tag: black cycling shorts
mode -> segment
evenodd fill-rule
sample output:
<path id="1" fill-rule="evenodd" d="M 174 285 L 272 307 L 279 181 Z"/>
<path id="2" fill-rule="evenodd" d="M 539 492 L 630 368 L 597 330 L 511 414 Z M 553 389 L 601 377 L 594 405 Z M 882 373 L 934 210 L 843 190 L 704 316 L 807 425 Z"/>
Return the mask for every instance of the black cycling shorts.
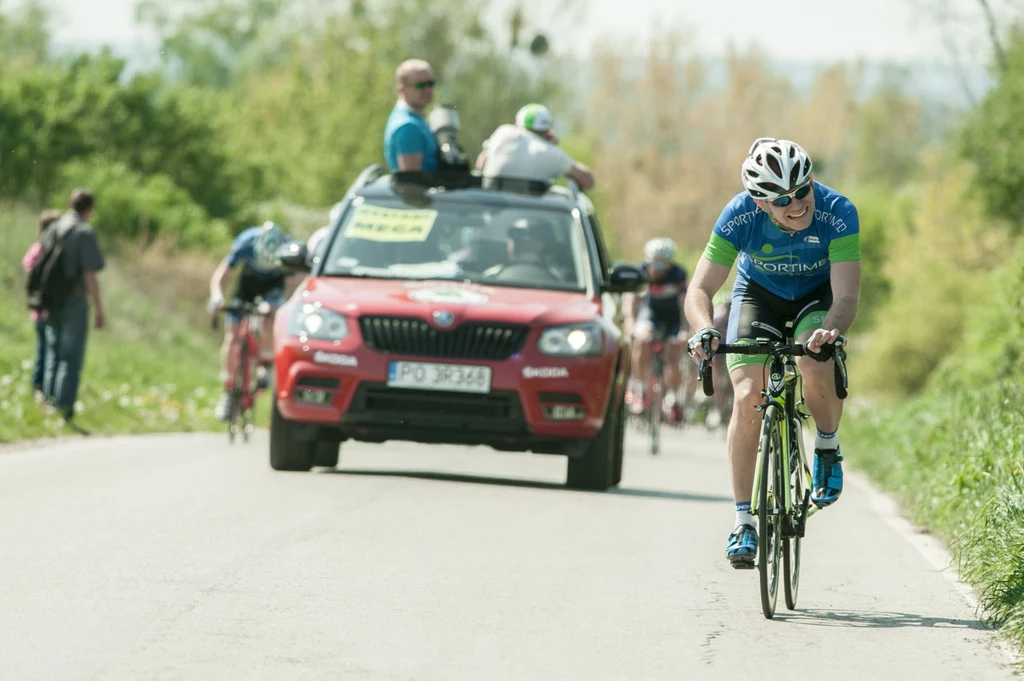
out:
<path id="1" fill-rule="evenodd" d="M 660 314 L 645 304 L 639 312 L 635 321 L 635 327 L 639 328 L 645 326 L 649 327 L 651 337 L 657 336 L 663 339 L 670 339 L 675 337 L 679 334 L 684 322 L 677 310 L 674 314 Z"/>
<path id="2" fill-rule="evenodd" d="M 764 338 L 781 341 L 785 339 L 787 322 L 793 325 L 790 335 L 795 339 L 806 330 L 820 328 L 833 302 L 831 284 L 827 282 L 800 299 L 790 300 L 780 297 L 751 281 L 744 291 L 734 292 L 725 342 L 731 345 L 746 339 Z M 728 355 L 728 370 L 744 364 L 764 364 L 765 357 L 745 355 Z"/>

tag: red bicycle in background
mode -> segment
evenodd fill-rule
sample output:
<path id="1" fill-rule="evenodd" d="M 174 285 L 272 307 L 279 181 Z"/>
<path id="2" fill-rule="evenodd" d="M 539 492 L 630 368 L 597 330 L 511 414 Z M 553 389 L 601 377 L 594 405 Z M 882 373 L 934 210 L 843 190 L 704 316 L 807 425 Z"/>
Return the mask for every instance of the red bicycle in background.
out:
<path id="1" fill-rule="evenodd" d="M 260 364 L 260 318 L 268 316 L 272 310 L 271 305 L 258 297 L 252 303 L 234 299 L 220 310 L 219 314 L 236 313 L 242 316 L 230 348 L 228 358 L 228 375 L 223 387 L 229 396 L 230 414 L 228 421 L 229 442 L 233 443 L 241 425 L 242 440 L 247 442 L 254 428 L 253 421 L 253 411 L 256 400 L 264 391 L 257 380 L 257 375 Z M 216 329 L 217 315 L 212 319 Z"/>
<path id="2" fill-rule="evenodd" d="M 644 399 L 632 419 L 634 423 L 649 434 L 649 447 L 651 455 L 657 455 L 660 450 L 660 433 L 663 422 L 676 428 L 681 427 L 683 420 L 681 406 L 677 403 L 678 395 L 672 394 L 673 399 L 670 407 L 666 408 L 666 396 L 669 392 L 665 380 L 665 357 L 668 346 L 678 347 L 682 346 L 681 342 L 672 338 L 667 338 L 657 329 L 652 338 L 650 347 L 651 361 L 651 372 Z"/>

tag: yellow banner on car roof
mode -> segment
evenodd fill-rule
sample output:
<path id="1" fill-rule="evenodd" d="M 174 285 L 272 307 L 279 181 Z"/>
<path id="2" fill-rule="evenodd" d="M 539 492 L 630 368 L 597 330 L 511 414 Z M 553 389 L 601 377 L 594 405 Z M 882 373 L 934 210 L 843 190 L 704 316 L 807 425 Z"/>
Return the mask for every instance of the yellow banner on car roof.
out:
<path id="1" fill-rule="evenodd" d="M 424 242 L 430 233 L 437 217 L 438 210 L 410 210 L 380 207 L 363 203 L 358 206 L 351 221 L 344 232 L 347 237 L 380 242 Z"/>

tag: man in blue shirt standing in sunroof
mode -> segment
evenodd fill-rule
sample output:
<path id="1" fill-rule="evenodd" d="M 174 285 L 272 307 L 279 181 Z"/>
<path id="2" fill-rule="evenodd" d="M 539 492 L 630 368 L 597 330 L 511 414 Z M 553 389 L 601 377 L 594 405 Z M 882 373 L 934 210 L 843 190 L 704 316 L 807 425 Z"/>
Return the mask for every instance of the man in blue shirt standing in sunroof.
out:
<path id="1" fill-rule="evenodd" d="M 436 81 L 430 64 L 420 59 L 410 59 L 402 63 L 396 70 L 396 87 L 399 98 L 389 117 L 384 134 L 384 156 L 391 172 L 415 170 L 435 173 L 438 169 L 438 144 L 424 116 L 425 109 L 432 102 Z"/>

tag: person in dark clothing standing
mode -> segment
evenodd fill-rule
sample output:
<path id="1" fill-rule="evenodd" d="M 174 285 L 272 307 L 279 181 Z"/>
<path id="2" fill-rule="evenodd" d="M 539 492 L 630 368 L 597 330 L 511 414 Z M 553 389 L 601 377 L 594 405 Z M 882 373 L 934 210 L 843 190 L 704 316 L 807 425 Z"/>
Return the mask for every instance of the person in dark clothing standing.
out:
<path id="1" fill-rule="evenodd" d="M 51 228 L 55 230 L 55 238 L 65 240 L 61 264 L 67 277 L 73 282 L 69 296 L 57 310 L 47 315 L 45 328 L 47 349 L 44 379 L 44 395 L 57 409 L 68 424 L 72 421 L 85 354 L 89 316 L 89 300 L 94 308 L 96 330 L 105 328 L 105 315 L 96 274 L 105 267 L 104 259 L 95 233 L 88 221 L 93 212 L 94 196 L 88 189 L 73 190 L 69 203 L 69 209 Z"/>

